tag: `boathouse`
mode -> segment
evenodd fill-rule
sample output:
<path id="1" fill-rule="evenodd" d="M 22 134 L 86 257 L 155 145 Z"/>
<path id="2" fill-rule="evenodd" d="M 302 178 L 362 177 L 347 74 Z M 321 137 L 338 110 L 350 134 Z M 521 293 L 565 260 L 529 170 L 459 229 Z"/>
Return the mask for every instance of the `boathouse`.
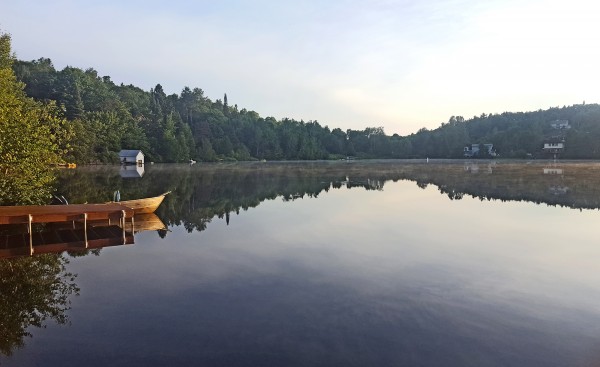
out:
<path id="1" fill-rule="evenodd" d="M 142 151 L 140 150 L 121 150 L 119 153 L 119 159 L 122 164 L 132 164 L 143 165 L 144 163 L 144 155 Z"/>

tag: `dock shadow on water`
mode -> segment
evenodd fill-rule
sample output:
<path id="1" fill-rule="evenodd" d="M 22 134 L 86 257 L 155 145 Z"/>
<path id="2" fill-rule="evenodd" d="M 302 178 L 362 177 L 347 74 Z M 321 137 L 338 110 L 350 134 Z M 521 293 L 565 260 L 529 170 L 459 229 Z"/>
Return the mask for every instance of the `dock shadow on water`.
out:
<path id="1" fill-rule="evenodd" d="M 8 366 L 194 365 L 221 366 L 283 365 L 294 366 L 494 366 L 517 365 L 536 366 L 593 365 L 599 361 L 600 335 L 600 275 L 592 271 L 600 254 L 593 228 L 600 214 L 600 164 L 595 162 L 387 161 L 355 161 L 168 165 L 147 165 L 141 178 L 120 175 L 118 167 L 92 167 L 60 172 L 54 188 L 72 203 L 109 202 L 118 190 L 123 201 L 172 191 L 155 213 L 168 230 L 156 227 L 154 218 L 135 222 L 149 229 L 136 234 L 134 245 L 107 247 L 97 254 L 64 253 L 0 260 L 3 314 L 12 316 L 2 326 L 3 343 L 1 363 Z"/>

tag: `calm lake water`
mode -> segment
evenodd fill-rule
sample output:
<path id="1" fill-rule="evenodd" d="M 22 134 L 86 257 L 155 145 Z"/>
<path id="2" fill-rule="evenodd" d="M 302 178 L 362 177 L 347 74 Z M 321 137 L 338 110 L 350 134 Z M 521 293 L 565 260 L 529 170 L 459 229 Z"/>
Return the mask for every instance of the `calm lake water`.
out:
<path id="1" fill-rule="evenodd" d="M 68 257 L 67 271 L 75 274 L 79 295 L 69 295 L 68 325 L 45 322 L 46 328 L 29 327 L 23 346 L 0 358 L 3 366 L 564 366 L 598 366 L 600 362 L 600 249 L 598 230 L 600 221 L 600 163 L 506 162 L 463 162 L 357 161 L 351 162 L 148 165 L 141 179 L 116 167 L 84 168 L 62 172 L 59 191 L 73 203 L 109 201 L 118 189 L 123 200 L 172 192 L 156 213 L 169 229 L 136 233 L 135 244 L 103 248 L 98 255 Z"/>

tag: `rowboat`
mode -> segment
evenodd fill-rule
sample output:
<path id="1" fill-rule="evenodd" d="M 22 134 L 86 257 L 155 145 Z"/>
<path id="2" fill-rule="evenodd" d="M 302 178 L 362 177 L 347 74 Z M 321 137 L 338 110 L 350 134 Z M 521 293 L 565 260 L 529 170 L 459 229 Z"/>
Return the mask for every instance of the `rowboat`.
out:
<path id="1" fill-rule="evenodd" d="M 164 199 L 170 192 L 169 191 L 157 196 L 153 197 L 130 200 L 119 201 L 118 203 L 126 207 L 133 209 L 135 214 L 152 213 L 157 209 Z M 116 203 L 114 202 L 107 202 L 110 203 Z"/>
<path id="2" fill-rule="evenodd" d="M 25 224 L 76 221 L 83 220 L 88 221 L 104 219 L 112 220 L 117 219 L 124 221 L 125 219 L 133 217 L 134 214 L 153 213 L 163 201 L 165 196 L 170 193 L 170 191 L 154 197 L 116 202 L 109 202 L 102 204 L 82 204 L 60 205 L 40 205 L 18 206 L 0 206 L 0 224 Z"/>

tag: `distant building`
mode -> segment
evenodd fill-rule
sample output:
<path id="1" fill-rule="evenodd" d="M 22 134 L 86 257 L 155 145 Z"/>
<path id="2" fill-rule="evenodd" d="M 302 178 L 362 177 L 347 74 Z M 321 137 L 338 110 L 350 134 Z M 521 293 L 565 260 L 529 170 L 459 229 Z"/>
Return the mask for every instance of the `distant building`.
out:
<path id="1" fill-rule="evenodd" d="M 571 127 L 570 123 L 569 125 L 569 120 L 555 120 L 551 122 L 551 127 L 555 129 L 570 129 Z"/>
<path id="2" fill-rule="evenodd" d="M 564 142 L 560 141 L 556 141 L 552 142 L 548 142 L 544 143 L 544 145 L 543 149 L 545 152 L 554 153 L 559 153 L 563 151 L 564 149 Z"/>
<path id="3" fill-rule="evenodd" d="M 489 156 L 494 157 L 497 155 L 497 154 L 493 148 L 493 144 L 471 144 L 471 146 L 468 146 L 464 147 L 463 155 L 466 157 L 470 157 L 479 156 L 480 154 L 480 149 L 482 145 L 483 147 Z"/>
<path id="4" fill-rule="evenodd" d="M 132 164 L 143 165 L 144 163 L 144 155 L 142 151 L 140 150 L 121 150 L 119 153 L 119 159 L 122 164 Z"/>

